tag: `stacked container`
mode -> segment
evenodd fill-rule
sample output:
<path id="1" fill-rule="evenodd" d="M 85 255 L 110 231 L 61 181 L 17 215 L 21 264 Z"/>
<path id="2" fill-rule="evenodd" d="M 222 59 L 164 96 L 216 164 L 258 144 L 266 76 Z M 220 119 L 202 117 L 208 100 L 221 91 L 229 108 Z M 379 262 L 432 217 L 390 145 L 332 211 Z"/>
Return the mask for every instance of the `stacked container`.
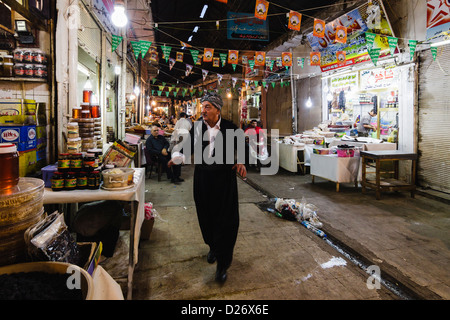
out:
<path id="1" fill-rule="evenodd" d="M 44 212 L 43 202 L 44 186 L 44 180 L 33 178 L 21 178 L 15 187 L 1 190 L 0 193 L 0 266 L 26 261 L 26 245 L 24 239 L 24 232 L 31 226 L 37 223 L 42 219 Z"/>

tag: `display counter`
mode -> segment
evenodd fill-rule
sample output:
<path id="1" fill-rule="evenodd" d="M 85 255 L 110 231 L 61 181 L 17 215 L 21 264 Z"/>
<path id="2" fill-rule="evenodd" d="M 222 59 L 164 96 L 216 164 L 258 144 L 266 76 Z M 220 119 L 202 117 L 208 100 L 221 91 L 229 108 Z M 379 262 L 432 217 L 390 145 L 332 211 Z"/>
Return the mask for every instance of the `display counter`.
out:
<path id="1" fill-rule="evenodd" d="M 138 260 L 138 249 L 141 227 L 143 223 L 145 214 L 144 210 L 145 198 L 145 168 L 135 168 L 133 179 L 134 186 L 128 189 L 115 191 L 108 191 L 101 188 L 97 190 L 84 190 L 62 191 L 55 192 L 48 188 L 44 188 L 44 204 L 80 203 L 104 200 L 113 200 L 126 201 L 131 203 L 130 238 L 129 262 L 128 271 L 128 286 L 127 299 L 131 300 L 132 294 L 132 288 L 134 268 Z"/>
<path id="2" fill-rule="evenodd" d="M 338 139 L 334 138 L 329 144 L 329 147 L 337 146 L 342 145 L 346 145 L 358 147 L 362 148 L 361 152 L 362 151 L 385 150 L 396 150 L 398 146 L 394 143 L 382 142 L 378 143 L 376 139 L 360 137 L 355 139 L 359 140 L 357 141 Z"/>
<path id="3" fill-rule="evenodd" d="M 323 178 L 336 183 L 336 191 L 339 192 L 339 187 L 340 183 L 354 183 L 355 187 L 358 187 L 358 183 L 361 179 L 360 164 L 360 157 L 339 157 L 336 155 L 327 155 L 311 154 L 311 162 L 310 171 L 312 178 L 312 183 L 315 183 L 315 176 Z"/>

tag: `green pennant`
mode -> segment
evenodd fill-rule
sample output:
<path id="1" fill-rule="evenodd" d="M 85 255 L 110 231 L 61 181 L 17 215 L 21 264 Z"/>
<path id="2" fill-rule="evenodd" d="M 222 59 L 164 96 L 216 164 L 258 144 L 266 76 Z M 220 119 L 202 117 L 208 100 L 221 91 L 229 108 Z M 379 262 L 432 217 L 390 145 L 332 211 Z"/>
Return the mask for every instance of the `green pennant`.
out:
<path id="1" fill-rule="evenodd" d="M 154 96 L 154 94 L 155 90 L 150 91 L 152 92 L 152 96 Z"/>
<path id="2" fill-rule="evenodd" d="M 392 37 L 386 37 L 388 38 L 388 42 L 391 56 L 393 56 L 398 43 L 398 38 Z"/>
<path id="3" fill-rule="evenodd" d="M 136 60 L 138 59 L 141 52 L 141 45 L 139 41 L 130 41 L 132 47 Z"/>
<path id="4" fill-rule="evenodd" d="M 437 47 L 431 47 L 431 51 L 433 58 L 434 62 L 436 60 L 437 56 Z"/>
<path id="5" fill-rule="evenodd" d="M 275 60 L 271 59 L 269 65 L 271 71 L 273 71 L 273 67 L 275 62 Z"/>
<path id="6" fill-rule="evenodd" d="M 266 87 L 267 82 L 266 81 L 262 81 L 263 88 L 264 87 Z"/>
<path id="7" fill-rule="evenodd" d="M 366 44 L 368 52 L 372 51 L 374 40 L 375 42 L 376 34 L 368 32 L 365 33 L 366 40 Z"/>
<path id="8" fill-rule="evenodd" d="M 168 97 L 169 97 L 170 92 L 168 91 L 165 92 L 167 98 Z"/>
<path id="9" fill-rule="evenodd" d="M 276 83 L 275 82 L 271 82 L 272 88 L 275 88 Z"/>
<path id="10" fill-rule="evenodd" d="M 158 96 L 161 96 L 162 92 L 163 91 L 158 90 L 157 92 Z"/>
<path id="11" fill-rule="evenodd" d="M 175 88 L 175 90 L 176 93 L 177 95 L 180 88 L 179 87 Z"/>
<path id="12" fill-rule="evenodd" d="M 382 48 L 376 48 L 371 50 L 370 49 L 369 54 L 371 59 L 375 66 L 376 66 L 378 61 L 381 49 Z"/>
<path id="13" fill-rule="evenodd" d="M 194 63 L 195 65 L 197 62 L 198 58 L 199 50 L 192 50 L 191 48 L 190 52 L 191 52 Z"/>
<path id="14" fill-rule="evenodd" d="M 114 52 L 117 48 L 121 42 L 123 38 L 122 36 L 112 35 L 112 52 Z"/>
<path id="15" fill-rule="evenodd" d="M 236 64 L 232 64 L 233 70 L 234 72 L 236 69 Z"/>
<path id="16" fill-rule="evenodd" d="M 249 60 L 248 62 L 250 67 L 253 72 L 254 69 L 255 61 L 253 60 Z"/>
<path id="17" fill-rule="evenodd" d="M 410 59 L 413 60 L 417 45 L 418 41 L 416 40 L 409 40 L 410 54 Z"/>
<path id="18" fill-rule="evenodd" d="M 254 83 L 257 88 L 259 85 L 259 81 L 258 80 L 254 80 Z"/>
<path id="19" fill-rule="evenodd" d="M 148 51 L 152 43 L 151 41 L 140 40 L 141 53 L 142 57 L 143 58 L 144 58 Z"/>
<path id="20" fill-rule="evenodd" d="M 151 80 L 153 84 L 156 82 L 156 78 L 154 78 Z"/>
<path id="21" fill-rule="evenodd" d="M 224 67 L 226 63 L 227 55 L 227 53 L 219 53 L 222 64 L 222 67 Z"/>
<path id="22" fill-rule="evenodd" d="M 164 46 L 166 45 L 162 46 L 161 47 L 161 48 L 163 52 L 163 57 L 166 61 L 167 63 L 170 56 L 170 54 L 172 47 L 168 46 Z"/>

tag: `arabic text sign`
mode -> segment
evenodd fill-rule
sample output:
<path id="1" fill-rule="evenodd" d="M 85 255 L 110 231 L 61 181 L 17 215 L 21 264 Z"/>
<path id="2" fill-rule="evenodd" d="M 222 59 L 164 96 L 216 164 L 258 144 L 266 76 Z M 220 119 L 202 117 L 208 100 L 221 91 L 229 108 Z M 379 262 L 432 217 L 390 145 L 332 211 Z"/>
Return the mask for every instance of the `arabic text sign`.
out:
<path id="1" fill-rule="evenodd" d="M 227 17 L 228 20 L 227 25 L 227 38 L 230 40 L 246 40 L 265 41 L 269 41 L 269 34 L 268 21 L 258 19 L 248 13 L 240 13 L 228 12 Z"/>

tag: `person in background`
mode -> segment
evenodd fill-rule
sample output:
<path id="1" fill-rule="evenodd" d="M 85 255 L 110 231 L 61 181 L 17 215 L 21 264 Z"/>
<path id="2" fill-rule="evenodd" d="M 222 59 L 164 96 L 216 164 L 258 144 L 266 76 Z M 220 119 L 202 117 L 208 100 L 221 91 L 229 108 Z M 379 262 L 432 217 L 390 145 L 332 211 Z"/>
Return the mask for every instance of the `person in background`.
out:
<path id="1" fill-rule="evenodd" d="M 377 115 L 377 112 L 373 108 L 370 112 L 362 116 L 361 117 L 360 121 L 357 128 L 359 137 L 368 137 L 371 130 L 377 131 L 377 128 L 371 124 L 371 119 Z"/>
<path id="2" fill-rule="evenodd" d="M 251 121 L 249 125 L 245 131 L 245 134 L 248 135 L 255 135 L 259 134 L 259 132 L 262 128 L 258 126 L 258 121 L 256 120 L 251 120 Z"/>
<path id="3" fill-rule="evenodd" d="M 237 131 L 238 127 L 232 122 L 222 118 L 221 113 L 223 101 L 218 94 L 207 94 L 201 99 L 202 107 L 202 118 L 195 122 L 190 132 L 190 141 L 185 142 L 191 144 L 191 152 L 193 152 L 197 143 L 201 144 L 204 157 L 201 162 L 195 164 L 194 179 L 194 196 L 199 224 L 204 241 L 210 248 L 206 261 L 211 264 L 217 261 L 215 280 L 222 283 L 227 280 L 227 270 L 231 264 L 239 226 L 239 210 L 237 180 L 236 172 L 245 179 L 247 173 L 245 165 L 240 163 L 212 162 L 206 160 L 218 153 L 222 155 L 223 159 L 227 159 L 226 155 L 227 151 L 227 130 Z M 221 145 L 216 142 L 218 133 L 222 135 L 223 139 Z M 176 156 L 174 151 L 174 158 L 169 162 L 169 166 L 173 165 Z M 205 135 L 208 139 L 204 140 Z"/>
<path id="4" fill-rule="evenodd" d="M 158 162 L 163 165 L 163 170 L 165 170 L 167 174 L 167 178 L 173 183 L 183 182 L 184 180 L 180 178 L 181 170 L 181 165 L 175 165 L 168 168 L 168 163 L 171 157 L 168 150 L 170 145 L 169 144 L 165 137 L 159 134 L 160 128 L 154 124 L 151 128 L 151 135 L 147 138 L 146 143 L 146 148 L 152 157 L 156 157 Z"/>

